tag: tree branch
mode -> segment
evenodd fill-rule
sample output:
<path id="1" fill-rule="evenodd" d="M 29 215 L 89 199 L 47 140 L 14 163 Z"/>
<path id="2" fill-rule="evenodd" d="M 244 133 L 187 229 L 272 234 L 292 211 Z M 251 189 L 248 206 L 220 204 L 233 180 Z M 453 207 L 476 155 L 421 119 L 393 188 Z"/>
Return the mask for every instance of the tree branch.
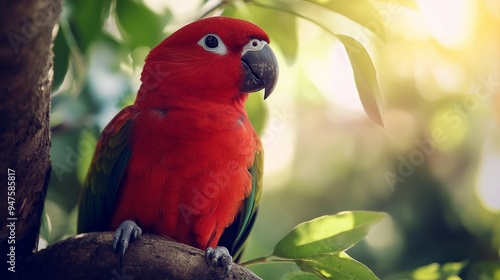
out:
<path id="1" fill-rule="evenodd" d="M 52 82 L 52 31 L 61 10 L 61 0 L 28 0 L 12 1 L 0 0 L 0 116 L 0 152 L 0 179 L 2 183 L 0 194 L 0 234 L 1 268 L 0 275 L 7 272 L 8 262 L 31 254 L 36 247 L 45 197 L 50 175 L 50 164 L 49 160 L 50 144 L 49 116 L 50 108 L 50 94 Z"/>
<path id="2" fill-rule="evenodd" d="M 109 232 L 83 234 L 61 241 L 24 259 L 15 272 L 16 279 L 66 279 L 70 278 L 74 280 L 103 279 L 190 279 L 220 279 L 224 269 L 215 269 L 210 267 L 205 263 L 204 252 L 190 246 L 176 242 L 161 236 L 147 234 L 141 235 L 138 239 L 131 243 L 125 255 L 123 271 L 119 266 L 119 257 L 111 248 L 113 233 Z M 261 279 L 248 270 L 235 264 L 226 279 Z"/>

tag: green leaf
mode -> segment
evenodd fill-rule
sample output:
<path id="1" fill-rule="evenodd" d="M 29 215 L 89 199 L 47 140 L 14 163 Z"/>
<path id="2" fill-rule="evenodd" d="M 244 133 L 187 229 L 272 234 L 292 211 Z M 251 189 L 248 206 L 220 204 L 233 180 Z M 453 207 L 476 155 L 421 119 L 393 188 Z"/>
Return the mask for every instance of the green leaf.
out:
<path id="1" fill-rule="evenodd" d="M 53 86 L 52 97 L 64 92 L 77 95 L 81 93 L 88 73 L 88 66 L 84 56 L 79 45 L 72 30 L 73 30 L 69 21 L 63 18 L 59 19 L 59 31 L 56 40 L 54 48 L 54 53 L 55 57 L 54 62 L 54 68 L 55 81 Z M 65 83 L 65 79 L 68 79 L 68 83 Z"/>
<path id="2" fill-rule="evenodd" d="M 171 18 L 171 14 L 161 15 L 156 14 L 152 11 L 141 2 L 130 0 L 120 0 L 116 2 L 116 14 L 120 28 L 127 43 L 133 48 L 141 46 L 147 46 L 151 48 L 155 47 L 164 37 L 163 29 Z"/>
<path id="3" fill-rule="evenodd" d="M 381 96 L 377 80 L 377 77 L 375 68 L 369 54 L 361 43 L 351 37 L 342 35 L 336 35 L 344 45 L 351 63 L 353 71 L 355 82 L 361 102 L 367 114 L 371 120 L 383 127 L 382 106 Z"/>
<path id="4" fill-rule="evenodd" d="M 345 34 L 351 36 L 362 36 L 363 38 L 368 40 L 368 38 L 364 32 L 360 32 L 359 28 L 354 28 L 353 20 L 339 13 L 334 12 L 322 6 L 309 1 L 299 0 L 290 0 L 286 1 L 280 0 L 256 0 L 251 3 L 255 5 L 288 13 L 307 20 L 315 24 L 333 35 L 340 34 Z M 382 40 L 385 40 L 385 29 L 380 29 L 378 33 L 374 33 Z"/>
<path id="5" fill-rule="evenodd" d="M 359 36 L 359 33 L 353 32 L 351 28 L 342 28 L 343 24 L 335 20 L 331 12 L 325 13 L 327 9 L 308 1 L 283 1 L 277 0 L 271 1 L 267 0 L 260 0 L 253 2 L 255 5 L 287 12 L 294 15 L 304 18 L 314 23 L 339 38 L 345 47 L 353 69 L 354 78 L 360 99 L 367 114 L 371 120 L 383 127 L 382 106 L 382 102 L 375 69 L 372 61 L 367 51 L 361 43 L 353 38 Z M 379 33 L 379 35 L 383 40 L 386 36 Z M 353 34 L 349 36 L 339 34 Z"/>
<path id="6" fill-rule="evenodd" d="M 53 54 L 54 52 L 54 79 L 52 87 L 52 92 L 56 91 L 62 83 L 65 77 L 68 70 L 70 54 L 70 49 L 67 42 L 65 37 L 64 30 L 60 27 L 58 31 L 57 35 L 54 41 Z"/>
<path id="7" fill-rule="evenodd" d="M 304 271 L 314 273 L 322 278 L 338 280 L 375 280 L 379 279 L 370 269 L 363 264 L 353 259 L 344 252 L 337 254 L 331 254 L 318 256 L 313 258 L 301 261 L 296 261 L 297 265 Z"/>
<path id="8" fill-rule="evenodd" d="M 401 279 L 410 280 L 457 280 L 462 279 L 458 275 L 468 263 L 467 261 L 462 261 L 464 262 L 448 263 L 441 265 L 437 263 L 433 263 L 416 269 L 412 271 L 405 272 L 392 275 L 387 280 L 397 280 Z"/>
<path id="9" fill-rule="evenodd" d="M 92 0 L 84 1 L 78 0 L 68 1 L 68 3 L 71 13 L 69 17 L 70 25 L 77 43 L 81 51 L 85 54 L 88 47 L 98 35 L 102 33 L 102 28 L 104 25 L 104 21 L 109 12 L 110 4 L 110 0 Z"/>
<path id="10" fill-rule="evenodd" d="M 382 17 L 381 17 L 378 9 L 368 0 L 358 0 L 354 1 L 350 0 L 305 0 L 314 3 L 334 12 L 342 15 L 359 24 L 377 35 L 382 41 L 386 42 L 385 26 Z"/>
<path id="11" fill-rule="evenodd" d="M 273 255 L 285 258 L 307 258 L 323 254 L 339 253 L 349 248 L 366 236 L 371 226 L 383 219 L 386 215 L 385 213 L 364 211 L 348 211 L 346 212 L 341 212 L 335 215 L 323 216 L 300 224 L 293 229 L 282 239 L 278 243 L 274 249 Z"/>
<path id="12" fill-rule="evenodd" d="M 418 7 L 415 1 L 416 0 L 377 0 L 381 2 L 382 2 L 398 4 L 398 5 L 406 7 L 414 10 L 418 10 Z"/>

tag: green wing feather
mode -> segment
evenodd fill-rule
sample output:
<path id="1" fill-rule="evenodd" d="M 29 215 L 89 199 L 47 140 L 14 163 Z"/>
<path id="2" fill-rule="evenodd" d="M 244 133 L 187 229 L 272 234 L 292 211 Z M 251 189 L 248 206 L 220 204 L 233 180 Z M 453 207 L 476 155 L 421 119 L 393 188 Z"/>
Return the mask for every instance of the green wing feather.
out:
<path id="1" fill-rule="evenodd" d="M 237 215 L 234 222 L 223 232 L 218 245 L 226 247 L 237 262 L 241 256 L 245 242 L 253 226 L 258 210 L 262 190 L 263 160 L 263 151 L 259 151 L 255 156 L 255 162 L 249 170 L 252 177 L 252 190 L 249 196 L 245 199 L 241 210 Z"/>
<path id="2" fill-rule="evenodd" d="M 131 154 L 131 150 L 129 144 L 129 138 L 133 121 L 133 116 L 130 110 L 124 109 L 110 122 L 101 135 L 84 183 L 80 197 L 77 227 L 77 233 L 110 230 L 110 223 L 115 203 L 117 193 Z"/>

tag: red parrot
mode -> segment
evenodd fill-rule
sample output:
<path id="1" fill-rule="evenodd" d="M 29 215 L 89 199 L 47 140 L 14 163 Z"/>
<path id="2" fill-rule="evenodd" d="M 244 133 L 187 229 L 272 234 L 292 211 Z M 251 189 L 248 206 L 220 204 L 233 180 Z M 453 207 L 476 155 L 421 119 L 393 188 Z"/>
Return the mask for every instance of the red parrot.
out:
<path id="1" fill-rule="evenodd" d="M 247 116 L 244 105 L 249 93 L 265 89 L 264 98 L 268 97 L 274 89 L 278 75 L 278 64 L 270 47 L 268 35 L 257 26 L 246 21 L 225 17 L 212 17 L 193 22 L 176 31 L 151 50 L 145 61 L 141 77 L 142 84 L 134 104 L 122 109 L 104 129 L 99 139 L 81 192 L 78 220 L 78 232 L 86 232 L 115 230 L 113 248 L 123 257 L 128 244 L 143 232 L 167 236 L 177 241 L 205 250 L 209 265 L 226 267 L 226 275 L 231 267 L 231 255 L 238 258 L 257 214 L 262 184 L 263 153 L 261 143 Z"/>

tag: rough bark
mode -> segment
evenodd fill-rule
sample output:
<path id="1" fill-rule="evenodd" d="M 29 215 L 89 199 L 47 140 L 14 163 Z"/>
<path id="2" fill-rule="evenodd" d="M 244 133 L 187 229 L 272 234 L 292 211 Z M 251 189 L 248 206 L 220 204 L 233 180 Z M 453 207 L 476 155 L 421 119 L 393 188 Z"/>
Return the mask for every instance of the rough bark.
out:
<path id="1" fill-rule="evenodd" d="M 118 255 L 112 251 L 111 245 L 113 235 L 110 231 L 103 233 L 96 233 L 82 234 L 59 242 L 31 256 L 24 262 L 15 275 L 17 279 L 58 279 L 86 280 L 91 279 L 155 279 L 215 279 L 219 280 L 223 272 L 222 268 L 212 269 L 206 264 L 204 258 L 204 252 L 187 245 L 175 242 L 161 236 L 146 234 L 142 235 L 130 245 L 125 255 L 124 266 L 120 268 Z M 234 264 L 231 272 L 226 279 L 260 279 L 248 270 Z"/>
<path id="2" fill-rule="evenodd" d="M 49 159 L 50 143 L 49 124 L 52 58 L 51 44 L 52 40 L 52 31 L 61 10 L 61 0 L 36 0 L 16 1 L 0 0 L 0 155 L 0 233 L 0 245 L 2 272 L 6 271 L 5 266 L 8 260 L 18 260 L 30 254 L 36 247 L 47 186 L 50 174 L 50 164 Z"/>

